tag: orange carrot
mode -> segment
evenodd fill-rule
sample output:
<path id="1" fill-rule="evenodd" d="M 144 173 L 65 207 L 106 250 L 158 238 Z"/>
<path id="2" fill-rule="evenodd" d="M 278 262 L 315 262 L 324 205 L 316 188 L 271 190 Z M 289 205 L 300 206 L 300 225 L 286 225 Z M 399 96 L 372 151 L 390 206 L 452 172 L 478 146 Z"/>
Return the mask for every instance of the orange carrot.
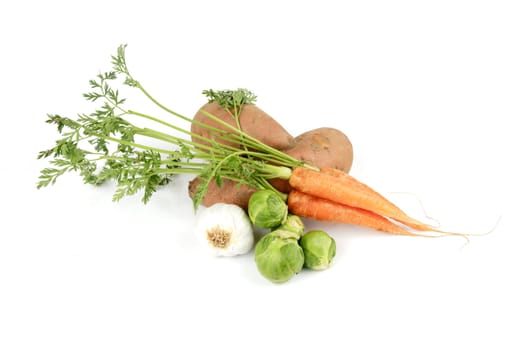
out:
<path id="1" fill-rule="evenodd" d="M 293 189 L 288 196 L 288 209 L 294 214 L 305 218 L 349 224 L 352 224 L 369 228 L 392 234 L 415 236 L 438 237 L 433 235 L 427 235 L 409 231 L 397 225 L 386 218 L 373 212 L 364 209 L 352 207 L 321 198 L 310 195 Z"/>
<path id="2" fill-rule="evenodd" d="M 436 229 L 409 216 L 394 204 L 373 189 L 349 175 L 336 169 L 327 168 L 317 171 L 301 167 L 298 167 L 294 169 L 289 181 L 291 186 L 297 190 L 311 195 L 315 197 L 323 198 L 341 204 L 370 211 L 379 215 L 385 216 L 401 223 L 411 228 L 421 231 L 431 231 L 438 232 Z"/>

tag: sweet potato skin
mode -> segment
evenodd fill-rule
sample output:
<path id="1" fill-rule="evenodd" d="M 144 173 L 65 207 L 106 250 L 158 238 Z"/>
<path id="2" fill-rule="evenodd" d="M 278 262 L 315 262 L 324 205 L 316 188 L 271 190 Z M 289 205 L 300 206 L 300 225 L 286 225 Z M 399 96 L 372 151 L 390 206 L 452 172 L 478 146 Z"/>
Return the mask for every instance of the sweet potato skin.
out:
<path id="1" fill-rule="evenodd" d="M 257 191 L 257 188 L 242 184 L 240 185 L 232 180 L 224 179 L 220 188 L 214 180 L 208 186 L 208 190 L 201 203 L 202 206 L 208 207 L 216 203 L 222 202 L 220 203 L 234 204 L 240 206 L 247 211 L 249 199 L 253 193 Z M 188 189 L 189 195 L 192 199 L 201 180 L 201 178 L 197 177 L 189 182 Z"/>
<path id="2" fill-rule="evenodd" d="M 353 148 L 352 144 L 346 135 L 338 129 L 325 127 L 308 131 L 296 137 L 294 146 L 284 152 L 306 163 L 322 168 L 329 167 L 338 169 L 347 173 L 350 171 L 353 161 Z"/>
<path id="3" fill-rule="evenodd" d="M 264 143 L 277 149 L 288 149 L 294 145 L 294 138 L 273 118 L 255 105 L 243 105 L 239 118 L 240 125 L 242 131 Z M 194 117 L 195 121 L 226 131 L 230 131 L 226 127 L 212 120 L 201 112 L 204 110 L 235 127 L 237 127 L 235 120 L 229 112 L 215 102 L 204 104 Z M 220 143 L 238 147 L 236 144 L 219 139 L 213 136 L 211 131 L 192 122 L 191 128 L 191 132 L 215 140 Z M 208 145 L 210 144 L 192 135 L 192 141 Z"/>

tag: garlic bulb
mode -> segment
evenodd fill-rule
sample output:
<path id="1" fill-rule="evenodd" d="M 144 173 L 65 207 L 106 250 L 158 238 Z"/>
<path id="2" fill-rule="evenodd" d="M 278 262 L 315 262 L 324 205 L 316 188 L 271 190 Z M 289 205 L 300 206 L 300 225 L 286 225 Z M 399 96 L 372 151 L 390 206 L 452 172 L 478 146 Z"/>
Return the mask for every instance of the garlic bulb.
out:
<path id="1" fill-rule="evenodd" d="M 197 215 L 196 230 L 197 237 L 202 241 L 203 245 L 207 246 L 212 254 L 219 256 L 231 256 L 243 254 L 249 252 L 254 244 L 254 235 L 252 225 L 248 216 L 242 208 L 232 204 L 218 203 L 206 208 L 202 208 Z"/>

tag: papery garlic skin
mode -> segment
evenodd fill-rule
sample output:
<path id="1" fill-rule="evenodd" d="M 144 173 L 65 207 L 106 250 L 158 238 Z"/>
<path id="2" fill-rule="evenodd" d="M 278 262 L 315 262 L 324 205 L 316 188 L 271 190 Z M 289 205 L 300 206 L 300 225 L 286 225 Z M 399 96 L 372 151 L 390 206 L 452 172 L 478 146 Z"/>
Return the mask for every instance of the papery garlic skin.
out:
<path id="1" fill-rule="evenodd" d="M 197 236 L 203 245 L 207 247 L 212 254 L 218 256 L 233 256 L 247 253 L 251 250 L 254 244 L 254 238 L 253 227 L 248 216 L 242 208 L 232 204 L 218 203 L 206 208 L 201 208 L 197 214 L 195 230 Z"/>

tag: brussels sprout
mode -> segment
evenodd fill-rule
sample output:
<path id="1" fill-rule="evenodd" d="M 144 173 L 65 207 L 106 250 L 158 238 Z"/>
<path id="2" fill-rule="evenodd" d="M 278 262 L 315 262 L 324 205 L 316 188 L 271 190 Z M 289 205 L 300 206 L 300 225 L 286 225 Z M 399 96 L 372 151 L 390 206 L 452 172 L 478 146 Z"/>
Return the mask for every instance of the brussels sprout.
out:
<path id="1" fill-rule="evenodd" d="M 293 238 L 283 238 L 276 234 L 269 233 L 262 238 L 256 245 L 255 250 L 255 262 L 260 273 L 269 280 L 274 283 L 282 283 L 288 281 L 296 274 L 300 272 L 304 264 L 304 257 L 302 248 L 299 245 L 297 240 Z"/>
<path id="2" fill-rule="evenodd" d="M 287 237 L 291 237 L 295 236 L 296 239 L 299 239 L 302 234 L 303 234 L 304 230 L 304 224 L 298 215 L 289 214 L 287 217 L 285 222 L 276 229 L 277 231 L 281 231 L 281 230 L 289 232 Z"/>
<path id="3" fill-rule="evenodd" d="M 335 240 L 326 233 L 326 232 L 318 230 L 308 232 L 302 236 L 299 242 L 303 249 L 305 262 L 305 266 L 314 270 L 323 270 L 329 267 L 336 252 L 336 247 Z"/>
<path id="4" fill-rule="evenodd" d="M 294 232 L 282 229 L 277 229 L 273 231 L 272 230 L 271 234 L 279 237 L 283 239 L 292 239 L 299 240 L 300 236 L 300 235 Z"/>
<path id="5" fill-rule="evenodd" d="M 288 208 L 285 202 L 278 194 L 271 190 L 261 190 L 256 192 L 250 197 L 248 207 L 248 212 L 251 222 L 255 225 L 262 228 L 272 228 L 281 224 L 286 220 Z"/>

